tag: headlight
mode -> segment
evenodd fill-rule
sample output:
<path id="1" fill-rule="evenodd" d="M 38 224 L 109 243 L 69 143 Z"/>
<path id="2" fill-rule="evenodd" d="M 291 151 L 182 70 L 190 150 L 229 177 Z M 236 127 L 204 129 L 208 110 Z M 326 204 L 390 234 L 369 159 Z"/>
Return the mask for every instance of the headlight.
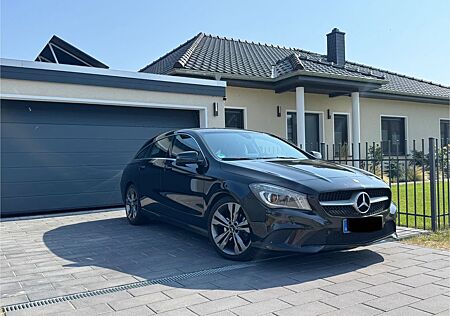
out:
<path id="1" fill-rule="evenodd" d="M 307 210 L 311 210 L 308 200 L 306 195 L 298 192 L 294 191 L 281 187 L 269 184 L 257 183 L 249 186 L 252 192 L 256 195 L 259 200 L 269 207 L 274 208 L 291 208 Z"/>

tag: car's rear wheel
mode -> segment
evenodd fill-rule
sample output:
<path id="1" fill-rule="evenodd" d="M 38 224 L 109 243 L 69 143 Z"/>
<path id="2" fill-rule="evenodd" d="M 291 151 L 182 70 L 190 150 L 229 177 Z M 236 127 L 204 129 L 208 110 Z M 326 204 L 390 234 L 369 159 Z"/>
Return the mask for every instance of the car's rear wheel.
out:
<path id="1" fill-rule="evenodd" d="M 252 247 L 252 237 L 251 228 L 249 224 L 249 220 L 241 205 L 229 196 L 221 199 L 214 205 L 210 214 L 208 223 L 209 231 L 209 236 L 212 243 L 217 252 L 222 256 L 228 259 L 235 260 L 251 260 L 254 254 L 254 250 Z"/>
<path id="2" fill-rule="evenodd" d="M 131 225 L 139 225 L 145 222 L 145 217 L 142 210 L 141 210 L 139 194 L 137 188 L 132 184 L 127 188 L 126 195 L 125 206 L 126 216 Z"/>

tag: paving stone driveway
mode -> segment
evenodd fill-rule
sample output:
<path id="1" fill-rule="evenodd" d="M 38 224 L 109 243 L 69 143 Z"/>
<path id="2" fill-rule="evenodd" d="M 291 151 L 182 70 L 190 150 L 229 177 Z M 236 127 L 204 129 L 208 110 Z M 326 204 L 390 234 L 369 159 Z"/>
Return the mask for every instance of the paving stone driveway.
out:
<path id="1" fill-rule="evenodd" d="M 70 315 L 88 315 L 105 314 L 142 315 L 160 313 L 166 315 L 316 315 L 320 314 L 369 315 L 384 313 L 395 315 L 425 315 L 434 314 L 449 315 L 450 289 L 450 252 L 389 242 L 343 252 L 288 256 L 283 258 L 266 257 L 229 271 L 189 277 L 162 284 L 158 284 L 7 313 L 7 315 L 32 315 L 41 314 Z M 135 228 L 127 224 L 122 210 L 73 215 L 1 222 L 1 302 L 2 306 L 126 284 L 144 280 L 183 275 L 192 272 L 240 264 L 222 259 L 215 254 L 205 238 L 163 223 L 155 223 Z"/>

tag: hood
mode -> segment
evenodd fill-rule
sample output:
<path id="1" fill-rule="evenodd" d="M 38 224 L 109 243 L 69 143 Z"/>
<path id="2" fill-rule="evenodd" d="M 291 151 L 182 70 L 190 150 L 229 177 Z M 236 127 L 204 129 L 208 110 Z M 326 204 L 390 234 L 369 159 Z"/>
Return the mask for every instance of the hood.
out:
<path id="1" fill-rule="evenodd" d="M 366 187 L 372 186 L 385 187 L 386 185 L 383 181 L 376 176 L 366 171 L 354 167 L 341 165 L 321 160 L 310 159 L 302 160 L 276 159 L 278 160 L 245 160 L 227 161 L 226 163 L 239 167 L 292 181 L 306 185 L 319 191 L 327 190 L 333 188 L 337 181 L 344 188 L 348 189 Z"/>

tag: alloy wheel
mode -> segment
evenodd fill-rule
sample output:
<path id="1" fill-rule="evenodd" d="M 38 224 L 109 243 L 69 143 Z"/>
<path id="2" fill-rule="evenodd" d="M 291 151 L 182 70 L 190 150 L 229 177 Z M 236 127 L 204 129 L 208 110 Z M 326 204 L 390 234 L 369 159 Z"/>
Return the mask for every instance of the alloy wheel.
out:
<path id="1" fill-rule="evenodd" d="M 251 243 L 251 238 L 250 227 L 246 216 L 242 208 L 238 203 L 232 202 L 227 202 L 216 209 L 213 215 L 211 223 L 211 232 L 213 240 L 217 247 L 226 254 L 234 256 L 239 255 L 248 249 Z"/>
<path id="2" fill-rule="evenodd" d="M 137 215 L 138 209 L 138 195 L 134 187 L 130 187 L 127 192 L 126 201 L 126 214 L 129 219 L 135 219 Z"/>

